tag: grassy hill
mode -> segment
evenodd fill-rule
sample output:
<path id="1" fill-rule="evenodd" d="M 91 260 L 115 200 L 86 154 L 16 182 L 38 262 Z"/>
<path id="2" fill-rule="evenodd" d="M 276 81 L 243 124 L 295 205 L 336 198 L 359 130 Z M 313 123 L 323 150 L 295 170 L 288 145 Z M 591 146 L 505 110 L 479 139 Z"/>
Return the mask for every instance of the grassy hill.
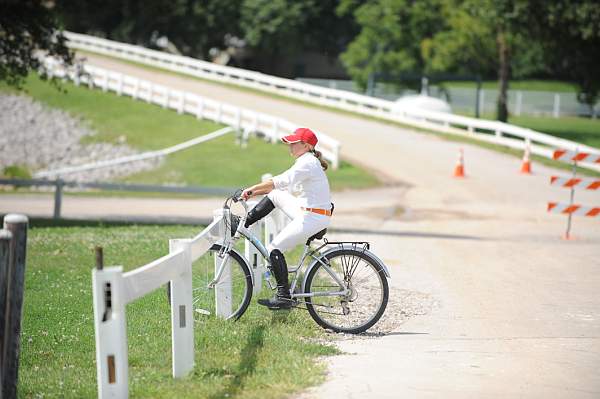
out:
<path id="1" fill-rule="evenodd" d="M 85 120 L 98 133 L 84 140 L 88 142 L 103 142 L 116 143 L 124 140 L 128 145 L 141 151 L 160 149 L 216 130 L 224 126 L 187 115 L 179 115 L 174 111 L 126 97 L 64 83 L 64 90 L 60 91 L 35 76 L 31 76 L 24 86 L 26 94 L 51 107 L 62 109 Z M 293 162 L 285 145 L 274 145 L 257 138 L 251 139 L 246 150 L 235 144 L 235 136 L 231 134 L 168 156 L 162 166 L 156 170 L 129 176 L 123 181 L 153 184 L 170 184 L 244 187 L 257 182 L 264 173 L 278 174 L 289 167 Z M 339 169 L 327 171 L 333 190 L 349 188 L 364 188 L 378 185 L 378 180 L 368 172 L 349 163 L 342 161 Z M 5 86 L 0 86 L 0 90 L 11 90 Z"/>

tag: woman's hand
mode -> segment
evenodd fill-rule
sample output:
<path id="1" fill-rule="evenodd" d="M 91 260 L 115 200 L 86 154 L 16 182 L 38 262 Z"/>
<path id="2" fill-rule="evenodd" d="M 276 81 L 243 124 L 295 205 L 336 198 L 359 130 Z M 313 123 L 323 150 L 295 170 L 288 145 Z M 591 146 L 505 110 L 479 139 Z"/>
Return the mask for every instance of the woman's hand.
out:
<path id="1" fill-rule="evenodd" d="M 250 198 L 254 195 L 252 188 L 248 188 L 244 190 L 243 191 L 241 195 L 241 196 L 244 200 L 248 200 Z"/>
<path id="2" fill-rule="evenodd" d="M 245 200 L 257 196 L 267 194 L 274 189 L 274 183 L 270 178 L 268 181 L 262 182 L 250 187 L 243 190 L 241 197 Z"/>

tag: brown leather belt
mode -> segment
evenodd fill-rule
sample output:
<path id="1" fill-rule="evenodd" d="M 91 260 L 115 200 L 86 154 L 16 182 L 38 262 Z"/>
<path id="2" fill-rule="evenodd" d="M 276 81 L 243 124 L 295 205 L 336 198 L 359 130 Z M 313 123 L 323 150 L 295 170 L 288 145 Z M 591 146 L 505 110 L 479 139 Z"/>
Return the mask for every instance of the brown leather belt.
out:
<path id="1" fill-rule="evenodd" d="M 316 208 L 308 208 L 302 207 L 303 210 L 327 216 L 331 216 L 332 214 L 331 210 L 322 209 Z"/>

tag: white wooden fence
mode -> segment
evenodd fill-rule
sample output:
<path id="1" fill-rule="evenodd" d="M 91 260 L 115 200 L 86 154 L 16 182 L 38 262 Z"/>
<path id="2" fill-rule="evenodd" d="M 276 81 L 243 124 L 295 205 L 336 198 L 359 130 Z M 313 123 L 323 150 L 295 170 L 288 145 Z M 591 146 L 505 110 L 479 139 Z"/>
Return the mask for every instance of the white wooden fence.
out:
<path id="1" fill-rule="evenodd" d="M 183 377 L 191 371 L 194 365 L 194 322 L 192 304 L 192 263 L 205 253 L 219 238 L 218 232 L 223 218 L 218 218 L 193 239 L 170 240 L 170 254 L 124 274 L 120 266 L 93 270 L 93 289 L 95 324 L 98 398 L 109 398 L 113 397 L 124 398 L 128 397 L 128 358 L 125 305 L 161 287 L 170 281 L 171 285 L 172 371 L 174 377 Z"/>
<path id="2" fill-rule="evenodd" d="M 562 139 L 546 134 L 504 123 L 418 109 L 405 109 L 398 112 L 392 112 L 393 102 L 346 91 L 327 88 L 232 67 L 223 66 L 187 57 L 169 54 L 136 46 L 76 33 L 66 32 L 70 47 L 87 51 L 108 55 L 210 80 L 247 87 L 312 103 L 336 108 L 439 132 L 456 134 L 483 141 L 523 150 L 530 144 L 532 153 L 552 159 L 552 148 L 584 151 L 590 153 L 600 153 L 600 149 L 587 146 L 573 141 Z M 581 162 L 581 167 L 600 171 L 600 166 Z"/>
<path id="3" fill-rule="evenodd" d="M 145 80 L 90 65 L 83 65 L 84 74 L 80 76 L 76 69 L 67 69 L 61 64 L 52 58 L 45 58 L 45 64 L 49 74 L 53 76 L 72 79 L 76 84 L 87 84 L 90 88 L 98 87 L 105 91 L 112 91 L 120 95 L 125 95 L 174 110 L 181 114 L 190 114 L 195 116 L 199 119 L 205 119 L 228 125 L 241 132 L 246 137 L 251 133 L 260 133 L 268 137 L 271 142 L 275 142 L 285 135 L 291 134 L 299 125 L 288 120 L 209 99 L 193 93 L 176 90 Z M 340 143 L 327 135 L 317 131 L 319 139 L 318 149 L 331 164 L 334 169 L 339 168 Z"/>
<path id="4" fill-rule="evenodd" d="M 55 178 L 74 173 L 101 168 L 114 166 L 126 163 L 160 157 L 167 155 L 216 138 L 220 137 L 233 131 L 232 127 L 227 127 L 195 138 L 161 150 L 153 151 L 106 160 L 98 161 L 80 165 L 63 167 L 55 169 L 35 172 L 33 178 Z"/>
<path id="5" fill-rule="evenodd" d="M 223 219 L 229 216 L 220 209 L 215 211 L 214 221 L 193 239 L 177 239 L 169 241 L 169 254 L 124 274 L 121 266 L 94 269 L 92 276 L 95 325 L 98 398 L 128 398 L 128 354 L 125 307 L 129 303 L 171 282 L 172 371 L 173 377 L 178 378 L 186 375 L 194 368 L 194 318 L 192 280 L 192 264 L 229 233 Z M 266 218 L 252 226 L 253 231 L 259 238 L 264 227 L 265 243 L 269 243 L 274 235 L 283 227 L 284 214 L 276 210 Z M 262 287 L 261 282 L 265 267 L 256 248 L 246 239 L 245 248 L 245 256 L 249 260 L 254 284 L 253 293 L 259 292 Z M 226 282 L 215 285 L 216 316 L 226 318 L 232 314 L 231 287 Z M 215 268 L 219 266 L 220 259 L 215 256 Z M 255 202 L 248 205 L 253 206 Z"/>

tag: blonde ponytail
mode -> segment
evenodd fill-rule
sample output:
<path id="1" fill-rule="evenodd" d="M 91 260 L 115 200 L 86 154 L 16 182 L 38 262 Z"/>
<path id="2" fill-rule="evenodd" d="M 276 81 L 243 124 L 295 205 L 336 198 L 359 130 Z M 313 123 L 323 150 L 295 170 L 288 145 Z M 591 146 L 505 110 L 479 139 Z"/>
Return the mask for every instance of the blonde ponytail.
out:
<path id="1" fill-rule="evenodd" d="M 328 164 L 322 157 L 322 153 L 321 152 L 314 149 L 311 150 L 311 151 L 316 158 L 317 158 L 320 163 L 322 168 L 326 171 L 327 170 L 329 165 Z"/>

